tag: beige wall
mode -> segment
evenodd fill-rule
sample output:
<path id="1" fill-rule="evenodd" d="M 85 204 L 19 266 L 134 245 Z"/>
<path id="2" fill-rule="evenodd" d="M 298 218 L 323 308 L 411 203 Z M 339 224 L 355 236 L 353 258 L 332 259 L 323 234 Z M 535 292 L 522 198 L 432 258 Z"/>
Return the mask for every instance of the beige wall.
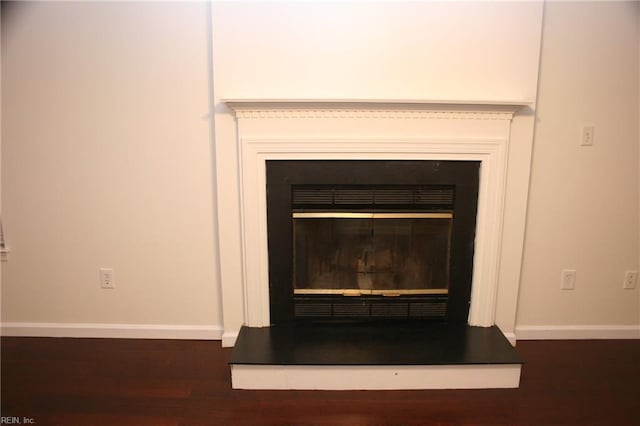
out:
<path id="1" fill-rule="evenodd" d="M 2 39 L 2 200 L 5 234 L 12 253 L 2 269 L 2 323 L 81 323 L 162 324 L 193 326 L 220 325 L 216 259 L 213 155 L 208 115 L 210 102 L 210 9 L 206 3 L 25 3 L 3 6 Z M 116 290 L 100 290 L 98 268 L 114 267 Z"/>
<path id="2" fill-rule="evenodd" d="M 2 12 L 2 217 L 11 251 L 8 262 L 2 264 L 2 323 L 97 323 L 199 325 L 218 327 L 222 324 L 217 263 L 215 176 L 236 176 L 235 156 L 233 120 L 226 109 L 217 105 L 217 162 L 213 151 L 208 117 L 211 73 L 209 54 L 215 55 L 215 97 L 486 99 L 535 100 L 542 7 L 540 3 L 415 3 L 409 8 L 383 4 L 300 3 L 294 7 L 259 4 L 250 10 L 232 2 L 214 4 L 213 50 L 210 39 L 211 13 L 207 4 L 190 3 L 22 3 Z M 639 268 L 639 79 L 638 4 L 610 3 L 546 3 L 534 154 L 517 322 L 519 327 L 559 325 L 640 325 L 640 291 L 622 291 L 623 271 Z M 221 279 L 239 280 L 239 225 L 221 231 L 221 261 L 229 265 Z M 528 178 L 530 142 L 511 147 L 515 166 L 508 174 L 518 182 Z M 220 215 L 234 215 L 239 211 L 235 178 L 219 186 Z M 577 146 L 582 123 L 596 124 L 596 145 L 590 149 Z M 99 290 L 98 267 L 114 267 L 117 290 Z M 577 269 L 576 291 L 559 291 L 560 269 Z M 531 139 L 533 117 L 521 117 L 513 124 L 517 140 Z M 505 209 L 523 209 L 528 195 L 510 188 Z M 517 232 L 503 247 L 507 256 L 520 257 Z M 502 279 L 520 280 L 520 270 L 501 270 Z M 524 229 L 523 219 L 507 219 L 512 230 Z M 502 303 L 509 305 L 516 295 L 511 293 Z"/>
<path id="3" fill-rule="evenodd" d="M 640 290 L 622 290 L 624 270 L 637 270 L 639 257 L 638 163 L 639 71 L 638 53 L 640 24 L 640 4 L 611 2 L 601 3 L 570 3 L 548 2 L 545 10 L 536 131 L 518 319 L 518 327 L 580 325 L 640 325 Z M 575 269 L 577 274 L 575 291 L 560 291 L 561 269 Z M 595 124 L 595 146 L 582 148 L 578 143 L 583 124 Z"/>

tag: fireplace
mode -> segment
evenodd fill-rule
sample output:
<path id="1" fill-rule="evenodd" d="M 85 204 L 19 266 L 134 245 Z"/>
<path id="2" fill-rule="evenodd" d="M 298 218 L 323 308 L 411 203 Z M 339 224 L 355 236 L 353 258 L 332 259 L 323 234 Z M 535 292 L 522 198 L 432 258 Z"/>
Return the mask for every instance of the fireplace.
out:
<path id="1" fill-rule="evenodd" d="M 470 296 L 464 292 L 465 307 L 455 316 L 455 293 L 459 280 L 448 290 L 446 316 L 462 319 L 467 311 L 466 321 L 469 325 L 487 327 L 498 324 L 514 343 L 513 328 L 517 298 L 525 200 L 527 185 L 528 136 L 521 125 L 528 119 L 526 105 L 516 102 L 454 102 L 351 100 L 269 100 L 242 99 L 224 101 L 217 131 L 217 152 L 221 159 L 218 172 L 218 196 L 227 201 L 219 213 L 221 249 L 221 291 L 224 328 L 222 345 L 233 346 L 241 325 L 264 327 L 294 318 L 295 302 L 273 302 L 273 275 L 278 266 L 269 263 L 274 259 L 282 259 L 283 248 L 272 249 L 267 214 L 267 164 L 283 161 L 364 161 L 431 161 L 441 164 L 470 161 L 479 165 L 474 236 L 472 246 Z M 428 181 L 386 183 L 357 180 L 347 182 L 297 182 L 305 192 L 314 185 L 332 190 L 368 190 L 367 185 L 415 186 L 436 184 Z M 286 206 L 286 213 L 281 214 L 278 229 L 291 233 L 281 237 L 293 257 L 293 210 L 303 213 L 323 213 L 322 209 L 294 208 L 291 202 L 292 190 L 290 186 L 280 206 Z M 350 302 L 374 296 L 391 304 L 405 295 L 361 294 L 356 296 L 326 295 Z M 292 262 L 282 262 L 287 266 L 279 273 L 288 284 L 287 297 L 292 298 L 294 272 Z M 450 250 L 455 253 L 455 230 L 460 218 L 457 211 L 459 196 L 456 188 L 455 209 L 452 219 Z M 376 207 L 363 212 L 351 208 L 342 212 L 361 213 L 388 213 Z M 445 208 L 429 208 L 417 213 L 447 213 Z M 449 268 L 449 283 L 454 281 L 454 268 Z M 288 304 L 279 317 L 278 303 Z M 518 116 L 518 125 L 511 127 L 514 114 Z M 393 219 L 378 217 L 369 221 L 378 222 Z M 302 291 L 298 291 L 297 297 L 309 297 Z M 297 216 L 296 222 L 312 219 Z M 438 297 L 434 293 L 415 297 Z M 509 201 L 505 212 L 505 196 Z M 449 181 L 437 185 L 452 185 Z"/>
<path id="2" fill-rule="evenodd" d="M 480 161 L 305 160 L 268 160 L 266 166 L 270 312 L 272 324 L 294 322 L 430 321 L 467 322 L 471 291 Z"/>
<path id="3" fill-rule="evenodd" d="M 229 202 L 220 210 L 221 256 L 221 273 L 225 346 L 235 345 L 231 360 L 233 388 L 264 389 L 393 389 L 518 387 L 521 361 L 499 328 L 513 333 L 523 227 L 511 203 L 528 188 L 520 173 L 524 136 L 521 126 L 510 126 L 515 113 L 525 105 L 505 102 L 469 103 L 415 101 L 289 100 L 248 100 L 224 101 L 233 111 L 216 129 L 218 153 L 226 159 L 219 162 L 219 195 Z"/>

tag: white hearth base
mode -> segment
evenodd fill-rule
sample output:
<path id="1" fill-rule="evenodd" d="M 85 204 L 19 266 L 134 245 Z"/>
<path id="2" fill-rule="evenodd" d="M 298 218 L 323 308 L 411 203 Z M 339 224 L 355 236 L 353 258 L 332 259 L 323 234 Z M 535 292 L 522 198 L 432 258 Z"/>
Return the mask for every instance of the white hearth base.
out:
<path id="1" fill-rule="evenodd" d="M 378 366 L 292 366 L 270 365 L 232 365 L 232 385 L 234 389 L 263 390 L 267 389 L 278 390 L 385 390 L 458 389 L 519 388 L 521 364 L 480 365 Z"/>

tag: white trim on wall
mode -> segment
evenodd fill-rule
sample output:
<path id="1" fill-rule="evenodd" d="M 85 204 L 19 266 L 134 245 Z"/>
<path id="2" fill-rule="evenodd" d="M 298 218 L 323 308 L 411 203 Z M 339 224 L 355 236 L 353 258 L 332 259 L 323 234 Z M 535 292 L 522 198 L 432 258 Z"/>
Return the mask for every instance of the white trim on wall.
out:
<path id="1" fill-rule="evenodd" d="M 508 140 L 504 138 L 442 138 L 438 139 L 420 138 L 391 138 L 387 139 L 375 138 L 348 138 L 321 139 L 308 137 L 274 139 L 241 138 L 243 197 L 243 212 L 259 213 L 255 215 L 243 215 L 245 278 L 244 287 L 246 323 L 251 326 L 266 326 L 270 324 L 269 315 L 268 270 L 266 211 L 266 161 L 279 159 L 316 160 L 355 158 L 359 159 L 428 160 L 461 160 L 481 162 L 481 168 L 476 235 L 474 254 L 474 268 L 469 323 L 478 326 L 490 326 L 494 324 L 501 233 L 502 203 Z"/>
<path id="2" fill-rule="evenodd" d="M 516 334 L 517 340 L 567 340 L 590 339 L 640 339 L 640 325 L 572 325 L 568 326 L 546 325 L 540 326 L 516 326 Z"/>
<path id="3" fill-rule="evenodd" d="M 1 327 L 1 335 L 16 337 L 61 337 L 84 338 L 126 338 L 149 339 L 172 339 L 217 340 L 222 340 L 222 326 L 216 325 L 181 325 L 147 324 L 112 324 L 90 323 L 38 323 L 16 322 L 2 322 Z"/>
<path id="4" fill-rule="evenodd" d="M 232 331 L 230 332 L 222 331 L 221 337 L 222 343 L 222 347 L 232 347 L 234 346 L 236 341 L 239 334 L 239 331 Z"/>
<path id="5" fill-rule="evenodd" d="M 503 332 L 503 334 L 507 339 L 511 345 L 515 347 L 517 343 L 516 334 L 513 332 Z"/>

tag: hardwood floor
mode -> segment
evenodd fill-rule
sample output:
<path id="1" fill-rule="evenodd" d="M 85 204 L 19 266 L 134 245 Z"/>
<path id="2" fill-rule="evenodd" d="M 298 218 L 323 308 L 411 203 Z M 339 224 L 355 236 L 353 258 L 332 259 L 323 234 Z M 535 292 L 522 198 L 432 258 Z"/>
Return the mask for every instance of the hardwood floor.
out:
<path id="1" fill-rule="evenodd" d="M 392 425 L 640 425 L 640 340 L 598 341 L 520 341 L 517 348 L 524 361 L 520 388 L 512 390 L 402 391 L 242 391 L 231 389 L 228 362 L 231 350 L 221 349 L 219 341 L 129 340 L 109 339 L 17 338 L 3 337 L 1 341 L 1 415 L 32 419 L 40 425 Z"/>

